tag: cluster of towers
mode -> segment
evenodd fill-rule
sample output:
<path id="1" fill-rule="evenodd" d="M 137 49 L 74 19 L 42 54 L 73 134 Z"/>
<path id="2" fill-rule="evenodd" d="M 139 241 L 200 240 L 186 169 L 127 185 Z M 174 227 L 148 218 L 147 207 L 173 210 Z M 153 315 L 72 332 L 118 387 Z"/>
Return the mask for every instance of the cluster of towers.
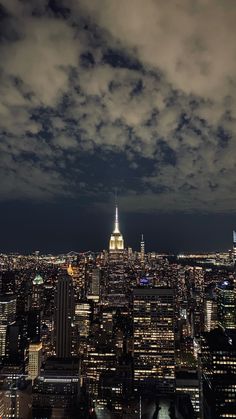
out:
<path id="1" fill-rule="evenodd" d="M 34 259 L 25 270 L 25 258 L 18 272 L 6 270 L 0 274 L 0 350 L 3 397 L 0 392 L 0 417 L 18 417 L 15 411 L 31 406 L 34 418 L 89 418 L 109 407 L 109 411 L 118 418 L 124 417 L 132 419 L 145 415 L 146 404 L 151 400 L 153 414 L 167 407 L 169 417 L 187 418 L 191 416 L 198 419 L 234 418 L 236 402 L 236 313 L 235 270 L 233 264 L 223 266 L 205 265 L 197 258 L 186 261 L 153 252 L 146 254 L 143 234 L 138 252 L 125 248 L 123 236 L 120 229 L 118 208 L 116 205 L 114 225 L 110 238 L 108 251 L 63 255 L 54 258 L 44 255 L 40 266 Z M 234 232 L 234 248 L 236 256 L 236 232 Z M 25 413 L 21 413 L 20 418 L 29 418 Z M 52 260 L 61 262 L 56 267 Z M 21 403 L 21 397 L 28 402 Z"/>

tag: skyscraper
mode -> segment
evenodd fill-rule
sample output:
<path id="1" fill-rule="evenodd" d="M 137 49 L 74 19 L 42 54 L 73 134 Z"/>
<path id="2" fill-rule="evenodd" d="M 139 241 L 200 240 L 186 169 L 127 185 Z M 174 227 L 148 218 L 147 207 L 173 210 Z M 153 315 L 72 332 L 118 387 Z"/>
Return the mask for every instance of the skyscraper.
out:
<path id="1" fill-rule="evenodd" d="M 101 271 L 99 268 L 96 268 L 92 269 L 91 277 L 89 285 L 89 289 L 87 294 L 87 298 L 94 301 L 98 302 L 100 298 L 100 289 L 101 275 Z"/>
<path id="2" fill-rule="evenodd" d="M 116 204 L 115 213 L 115 219 L 114 228 L 110 238 L 109 247 L 109 251 L 112 252 L 123 251 L 124 249 L 124 242 L 123 237 L 120 231 L 119 226 L 118 210 L 118 206 Z"/>
<path id="3" fill-rule="evenodd" d="M 40 371 L 42 359 L 42 343 L 40 342 L 38 343 L 31 343 L 29 346 L 29 357 L 28 370 L 28 374 L 30 379 L 33 380 L 40 375 Z"/>
<path id="4" fill-rule="evenodd" d="M 202 384 L 202 397 L 203 415 L 204 419 L 229 418 L 235 418 L 236 406 L 236 340 L 235 331 L 230 331 L 229 333 L 225 333 L 221 328 L 203 334 L 201 346 L 201 362 Z"/>
<path id="5" fill-rule="evenodd" d="M 141 263 L 143 264 L 145 260 L 145 246 L 144 237 L 142 233 L 140 247 Z"/>
<path id="6" fill-rule="evenodd" d="M 37 309 L 41 310 L 42 308 L 42 302 L 43 284 L 43 279 L 41 275 L 37 274 L 33 280 L 32 285 L 32 302 L 31 306 L 33 309 Z"/>
<path id="7" fill-rule="evenodd" d="M 5 356 L 6 352 L 7 335 L 7 331 L 9 326 L 14 323 L 15 319 L 16 311 L 16 298 L 12 295 L 2 295 L 4 296 L 0 296 L 0 357 L 1 357 Z"/>
<path id="8" fill-rule="evenodd" d="M 124 305 L 125 301 L 126 285 L 124 279 L 124 240 L 119 228 L 118 208 L 116 205 L 115 212 L 115 220 L 113 232 L 112 232 L 109 245 L 109 254 L 107 291 L 109 304 L 114 305 Z"/>
<path id="9" fill-rule="evenodd" d="M 219 284 L 216 289 L 217 295 L 217 313 L 218 321 L 219 325 L 225 329 L 236 329 L 236 314 L 235 310 L 236 306 L 236 297 L 234 287 L 232 283 L 228 280 L 224 280 Z"/>
<path id="10" fill-rule="evenodd" d="M 174 293 L 173 289 L 160 287 L 161 288 L 135 288 L 133 291 L 133 318 L 134 340 L 134 379 L 137 386 L 155 386 L 160 393 L 170 393 L 174 391 L 175 371 L 174 321 Z"/>
<path id="11" fill-rule="evenodd" d="M 80 386 L 80 363 L 78 358 L 64 359 L 48 358 L 40 375 L 35 379 L 33 389 L 33 419 L 50 418 L 73 419 L 81 417 L 79 412 L 78 405 Z"/>
<path id="12" fill-rule="evenodd" d="M 56 356 L 59 358 L 67 358 L 71 356 L 72 342 L 72 323 L 74 315 L 74 291 L 73 287 L 72 278 L 66 273 L 59 276 L 55 296 L 55 312 L 54 316 L 55 326 L 55 340 Z"/>

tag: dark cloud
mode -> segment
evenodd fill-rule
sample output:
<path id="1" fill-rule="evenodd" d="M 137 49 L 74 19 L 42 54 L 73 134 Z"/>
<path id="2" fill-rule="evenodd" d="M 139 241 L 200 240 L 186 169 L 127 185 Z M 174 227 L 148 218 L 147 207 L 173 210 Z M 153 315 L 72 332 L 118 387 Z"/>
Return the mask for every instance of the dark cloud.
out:
<path id="1" fill-rule="evenodd" d="M 235 83 L 236 65 L 235 26 L 236 6 L 231 0 L 224 4 L 220 0 L 174 1 L 171 6 L 162 0 L 128 1 L 103 0 L 92 2 L 81 0 L 41 1 L 0 0 L 0 170 L 1 174 L 0 201 L 31 200 L 39 202 L 58 202 L 62 199 L 69 199 L 80 204 L 95 203 L 105 208 L 116 186 L 119 190 L 120 202 L 124 211 L 143 212 L 227 213 L 236 211 L 235 145 L 236 117 Z"/>

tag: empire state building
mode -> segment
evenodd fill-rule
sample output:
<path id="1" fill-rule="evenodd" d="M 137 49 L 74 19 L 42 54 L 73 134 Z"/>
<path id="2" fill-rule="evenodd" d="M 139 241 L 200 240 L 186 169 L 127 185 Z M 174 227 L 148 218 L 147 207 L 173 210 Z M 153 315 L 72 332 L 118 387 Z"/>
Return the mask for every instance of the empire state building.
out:
<path id="1" fill-rule="evenodd" d="M 116 252 L 123 251 L 124 249 L 124 242 L 123 237 L 119 229 L 119 222 L 118 211 L 118 207 L 116 204 L 115 213 L 115 218 L 114 229 L 111 235 L 109 245 L 109 250 L 111 253 Z"/>

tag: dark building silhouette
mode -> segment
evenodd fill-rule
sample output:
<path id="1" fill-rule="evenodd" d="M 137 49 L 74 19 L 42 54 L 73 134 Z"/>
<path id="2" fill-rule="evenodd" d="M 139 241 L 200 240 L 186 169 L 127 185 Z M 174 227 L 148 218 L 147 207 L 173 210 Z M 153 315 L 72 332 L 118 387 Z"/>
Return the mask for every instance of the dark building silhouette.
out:
<path id="1" fill-rule="evenodd" d="M 41 322 L 41 314 L 39 310 L 30 310 L 28 313 L 28 339 L 31 341 L 37 342 L 40 341 L 41 333 L 40 334 Z"/>
<path id="2" fill-rule="evenodd" d="M 9 271 L 1 272 L 0 275 L 0 293 L 4 295 L 9 294 L 15 294 L 16 289 L 15 282 L 15 272 L 13 271 L 7 270 Z"/>
<path id="3" fill-rule="evenodd" d="M 74 292 L 72 278 L 68 274 L 64 274 L 59 276 L 55 294 L 55 311 L 54 315 L 55 329 L 55 340 L 56 356 L 59 358 L 66 358 L 71 356 L 72 344 L 72 322 L 74 315 Z"/>
<path id="4" fill-rule="evenodd" d="M 43 418 L 47 419 L 52 418 L 71 419 L 80 417 L 78 414 L 78 406 L 80 387 L 80 363 L 78 358 L 65 359 L 49 358 L 46 362 L 44 369 L 34 383 L 33 390 L 33 413 L 32 417 L 35 419 L 39 419 Z"/>

